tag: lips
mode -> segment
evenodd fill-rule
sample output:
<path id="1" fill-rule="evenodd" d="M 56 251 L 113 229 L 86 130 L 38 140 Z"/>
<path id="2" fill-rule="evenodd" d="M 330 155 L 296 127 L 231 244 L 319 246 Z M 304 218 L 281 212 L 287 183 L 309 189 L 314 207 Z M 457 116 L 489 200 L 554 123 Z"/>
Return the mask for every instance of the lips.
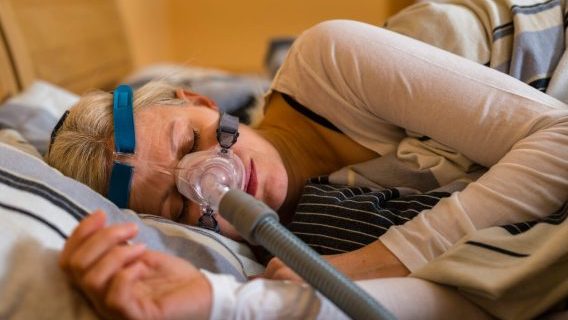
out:
<path id="1" fill-rule="evenodd" d="M 250 163 L 249 172 L 249 176 L 248 176 L 246 185 L 245 189 L 246 193 L 251 194 L 249 195 L 255 196 L 257 190 L 258 184 L 254 161 L 251 159 Z"/>

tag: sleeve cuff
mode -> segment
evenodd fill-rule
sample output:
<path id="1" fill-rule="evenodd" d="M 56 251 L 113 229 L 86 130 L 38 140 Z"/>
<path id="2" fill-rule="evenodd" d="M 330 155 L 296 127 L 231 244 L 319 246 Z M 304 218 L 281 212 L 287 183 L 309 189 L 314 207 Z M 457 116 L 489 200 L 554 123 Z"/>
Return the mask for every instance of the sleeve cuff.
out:
<path id="1" fill-rule="evenodd" d="M 235 293 L 242 284 L 237 281 L 232 275 L 215 274 L 202 269 L 201 271 L 210 283 L 212 288 L 212 303 L 210 317 L 211 320 L 221 320 L 234 318 L 236 302 L 236 295 Z"/>
<path id="2" fill-rule="evenodd" d="M 411 271 L 409 272 L 414 272 L 428 263 L 428 261 L 414 245 L 414 244 L 407 240 L 397 228 L 391 228 L 378 239 L 404 264 L 404 266 Z"/>

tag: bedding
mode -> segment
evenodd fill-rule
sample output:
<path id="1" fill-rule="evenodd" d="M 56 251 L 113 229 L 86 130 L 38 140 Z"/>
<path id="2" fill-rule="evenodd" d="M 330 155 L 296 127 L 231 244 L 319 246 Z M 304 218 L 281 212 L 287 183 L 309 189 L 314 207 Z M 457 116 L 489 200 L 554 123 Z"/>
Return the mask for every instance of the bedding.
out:
<path id="1" fill-rule="evenodd" d="M 42 157 L 38 150 L 25 139 L 18 131 L 11 129 L 0 129 L 0 142 L 14 147 L 21 151 L 22 151 L 30 155 L 41 159 Z"/>
<path id="2" fill-rule="evenodd" d="M 78 96 L 59 87 L 44 81 L 36 81 L 27 89 L 20 94 L 10 98 L 0 106 L 0 129 L 5 128 L 9 128 L 15 130 L 41 154 L 45 154 L 49 145 L 51 131 L 65 110 L 78 101 Z"/>
<path id="3" fill-rule="evenodd" d="M 247 275 L 256 274 L 263 268 L 253 260 L 248 248 L 200 229 L 180 226 L 156 217 L 143 215 L 138 217 L 127 211 L 121 213 L 109 203 L 84 186 L 64 178 L 43 165 L 39 159 L 35 159 L 10 147 L 0 145 L 0 173 L 8 172 L 14 180 L 0 180 L 0 212 L 3 216 L 0 223 L 0 234 L 3 240 L 0 245 L 0 318 L 35 318 L 88 319 L 96 317 L 81 295 L 70 288 L 56 265 L 57 250 L 61 247 L 64 238 L 82 216 L 94 208 L 107 208 L 112 221 L 134 221 L 142 225 L 141 241 L 146 241 L 157 248 L 185 256 L 202 254 L 213 258 L 204 260 L 240 279 Z M 470 279 L 460 278 L 458 272 L 467 266 L 465 261 L 479 257 L 479 261 L 498 261 L 502 257 L 491 251 L 483 251 L 479 246 L 474 248 L 464 239 L 454 250 L 434 261 L 416 275 L 433 281 L 458 287 L 478 303 L 502 316 L 506 315 L 500 308 L 499 299 L 513 298 L 512 302 L 529 289 L 523 283 L 515 282 L 509 291 L 496 291 L 490 285 L 513 279 L 522 273 L 510 275 L 498 273 L 486 278 L 486 291 L 475 291 Z M 16 112 L 29 115 L 28 121 L 15 122 L 11 120 L 0 121 L 0 127 L 18 130 L 0 130 L 0 140 L 36 156 L 38 152 L 47 146 L 49 134 L 58 117 L 48 111 L 25 107 L 28 100 L 5 110 L 16 121 L 22 120 Z M 232 100 L 221 93 L 218 99 L 223 107 L 245 106 L 248 111 L 247 97 L 256 97 L 255 86 L 246 80 L 238 83 L 229 83 L 234 79 L 229 76 L 213 72 L 206 78 L 199 79 L 205 74 L 187 74 L 185 79 L 198 87 L 209 89 L 223 88 L 238 95 L 238 99 Z M 105 75 L 104 70 L 116 70 L 111 77 L 98 76 L 80 77 L 88 81 L 79 82 L 61 82 L 60 85 L 73 86 L 74 92 L 83 92 L 89 88 L 100 87 L 111 90 L 108 84 L 114 84 L 124 77 L 123 69 L 109 63 L 110 59 L 100 59 L 107 66 L 95 68 L 70 68 L 91 75 L 95 73 Z M 507 247 L 510 233 L 500 226 L 471 236 L 468 240 L 480 242 L 492 238 L 494 246 Z M 553 73 L 548 93 L 566 102 L 565 78 L 560 71 Z M 217 254 L 197 250 L 190 254 L 184 251 L 189 242 L 193 247 L 194 242 L 211 248 Z M 354 175 L 359 170 L 346 170 L 344 178 L 352 182 L 353 177 L 359 183 L 369 183 L 368 177 Z M 538 243 L 531 252 L 531 261 L 542 262 L 538 258 L 546 254 L 538 250 L 546 247 L 549 243 Z M 77 79 L 76 73 L 70 78 L 68 69 L 50 68 L 52 74 L 63 79 Z M 104 51 L 124 53 L 124 41 L 106 41 L 114 49 Z M 83 55 L 64 54 L 59 47 L 54 53 L 61 57 L 74 57 L 97 64 L 98 59 L 84 59 Z M 67 217 L 58 205 L 69 205 L 79 216 Z M 542 264 L 540 274 L 550 273 L 550 266 L 567 269 L 563 264 Z M 38 185 L 47 193 L 40 196 L 26 189 Z M 37 216 L 26 215 L 19 206 L 39 210 Z M 529 228 L 525 225 L 510 227 L 531 230 L 551 230 L 541 223 L 539 228 Z M 47 200 L 50 194 L 56 194 L 58 199 L 68 199 L 56 204 Z M 443 39 L 463 40 L 472 39 L 459 33 L 454 37 L 447 36 Z M 148 81 L 145 74 L 138 79 L 128 78 L 134 84 Z M 524 259 L 511 259 L 506 263 L 514 263 L 521 267 Z M 552 297 L 564 291 L 546 292 L 548 287 L 540 288 Z M 531 297 L 523 296 L 522 304 L 531 305 Z M 397 188 L 403 196 L 416 191 Z M 564 68 L 566 56 L 562 56 L 557 65 Z M 104 18 L 100 16 L 92 19 L 82 19 L 99 23 Z M 437 31 L 432 28 L 426 30 L 420 27 L 416 32 L 431 31 L 434 35 Z M 565 290 L 566 279 L 560 278 L 561 290 Z M 334 176 L 328 179 L 333 183 L 343 183 Z M 15 181 L 23 183 L 15 187 L 5 181 Z M 525 239 L 530 239 L 530 233 L 517 233 Z M 97 41 L 80 39 L 86 44 L 100 43 Z M 40 54 L 35 54 L 33 59 L 45 61 Z M 104 17 L 117 19 L 106 10 Z M 62 33 L 41 29 L 47 34 L 58 34 Z M 458 21 L 463 21 L 463 15 L 454 15 Z M 26 54 L 17 54 L 15 58 L 26 58 Z M 448 48 L 452 43 L 448 42 L 439 46 Z M 483 274 L 491 274 L 492 270 L 484 269 Z M 480 57 L 486 57 L 487 52 L 481 51 Z M 57 16 L 61 17 L 67 12 L 58 12 Z M 553 7 L 558 1 L 547 2 Z M 480 59 L 480 63 L 487 63 L 488 59 Z M 510 311 L 524 313 L 525 309 Z M 508 34 L 507 39 L 511 40 L 514 34 Z M 29 2 L 15 2 L 25 6 Z M 33 142 L 33 146 L 26 143 L 26 139 Z M 74 43 L 72 48 L 83 48 Z M 491 6 L 493 1 L 483 1 Z M 565 239 L 565 235 L 559 234 L 560 239 Z M 73 19 L 74 23 L 80 23 L 79 19 Z M 566 219 L 560 226 L 566 227 Z M 469 26 L 464 32 L 471 33 Z M 344 192 L 348 193 L 350 187 L 346 187 Z M 26 12 L 37 14 L 32 9 Z M 150 77 L 161 77 L 157 73 Z M 432 182 L 424 178 L 423 183 Z M 36 199 L 42 206 L 40 211 Z M 46 24 L 36 23 L 43 28 Z M 393 290 L 400 287 L 393 284 Z M 9 171 L 3 165 L 8 164 Z M 473 13 L 467 12 L 468 18 Z"/>
<path id="4" fill-rule="evenodd" d="M 425 1 L 400 12 L 387 21 L 386 28 L 390 30 L 430 44 L 492 68 L 509 75 L 568 104 L 568 92 L 565 88 L 568 81 L 568 55 L 565 49 L 567 37 L 565 25 L 566 6 L 563 1 L 536 0 L 527 5 L 527 1 L 460 0 L 451 2 L 445 1 Z"/>
<path id="5" fill-rule="evenodd" d="M 198 267 L 212 272 L 228 274 L 240 280 L 262 272 L 263 267 L 254 261 L 251 251 L 243 245 L 202 229 L 174 224 L 153 216 L 139 216 L 128 210 L 121 211 L 110 202 L 81 183 L 65 177 L 39 159 L 2 142 L 0 148 L 0 319 L 23 319 L 37 318 L 56 319 L 90 319 L 96 317 L 86 300 L 67 283 L 57 264 L 57 255 L 67 237 L 80 220 L 93 210 L 100 208 L 107 213 L 109 223 L 129 221 L 138 224 L 140 232 L 134 241 L 143 242 L 150 248 L 173 254 L 189 260 Z M 46 299 L 46 297 L 58 297 L 55 299 Z"/>
<path id="6" fill-rule="evenodd" d="M 249 124 L 253 123 L 258 116 L 255 112 L 259 109 L 263 101 L 263 96 L 270 86 L 271 78 L 258 75 L 235 74 L 218 69 L 197 67 L 193 66 L 170 64 L 156 64 L 144 68 L 134 73 L 126 78 L 125 82 L 129 84 L 134 88 L 137 88 L 152 80 L 161 80 L 166 81 L 174 85 L 186 87 L 198 93 L 213 99 L 221 110 L 239 117 L 241 123 Z"/>

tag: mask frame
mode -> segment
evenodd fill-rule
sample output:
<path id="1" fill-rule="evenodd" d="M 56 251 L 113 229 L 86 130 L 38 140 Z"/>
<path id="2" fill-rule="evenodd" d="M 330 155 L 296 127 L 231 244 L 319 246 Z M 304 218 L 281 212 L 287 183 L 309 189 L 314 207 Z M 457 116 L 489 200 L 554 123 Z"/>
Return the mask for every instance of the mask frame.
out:
<path id="1" fill-rule="evenodd" d="M 224 154 L 228 154 L 228 150 L 236 143 L 239 135 L 238 129 L 239 123 L 239 118 L 225 113 L 220 113 L 219 124 L 216 133 L 217 140 L 221 148 L 220 153 Z M 209 207 L 202 208 L 202 214 L 198 220 L 198 226 L 215 232 L 220 234 L 220 229 L 217 221 L 215 217 L 216 214 L 213 209 Z"/>

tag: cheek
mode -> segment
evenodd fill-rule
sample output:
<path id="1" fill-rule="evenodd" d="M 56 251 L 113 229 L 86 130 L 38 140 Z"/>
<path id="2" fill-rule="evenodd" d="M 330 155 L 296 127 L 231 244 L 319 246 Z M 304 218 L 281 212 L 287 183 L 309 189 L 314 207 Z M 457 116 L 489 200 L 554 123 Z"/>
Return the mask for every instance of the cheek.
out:
<path id="1" fill-rule="evenodd" d="M 199 205 L 195 203 L 191 202 L 188 207 L 188 209 L 186 221 L 183 222 L 186 224 L 196 226 L 201 215 L 201 210 Z"/>

